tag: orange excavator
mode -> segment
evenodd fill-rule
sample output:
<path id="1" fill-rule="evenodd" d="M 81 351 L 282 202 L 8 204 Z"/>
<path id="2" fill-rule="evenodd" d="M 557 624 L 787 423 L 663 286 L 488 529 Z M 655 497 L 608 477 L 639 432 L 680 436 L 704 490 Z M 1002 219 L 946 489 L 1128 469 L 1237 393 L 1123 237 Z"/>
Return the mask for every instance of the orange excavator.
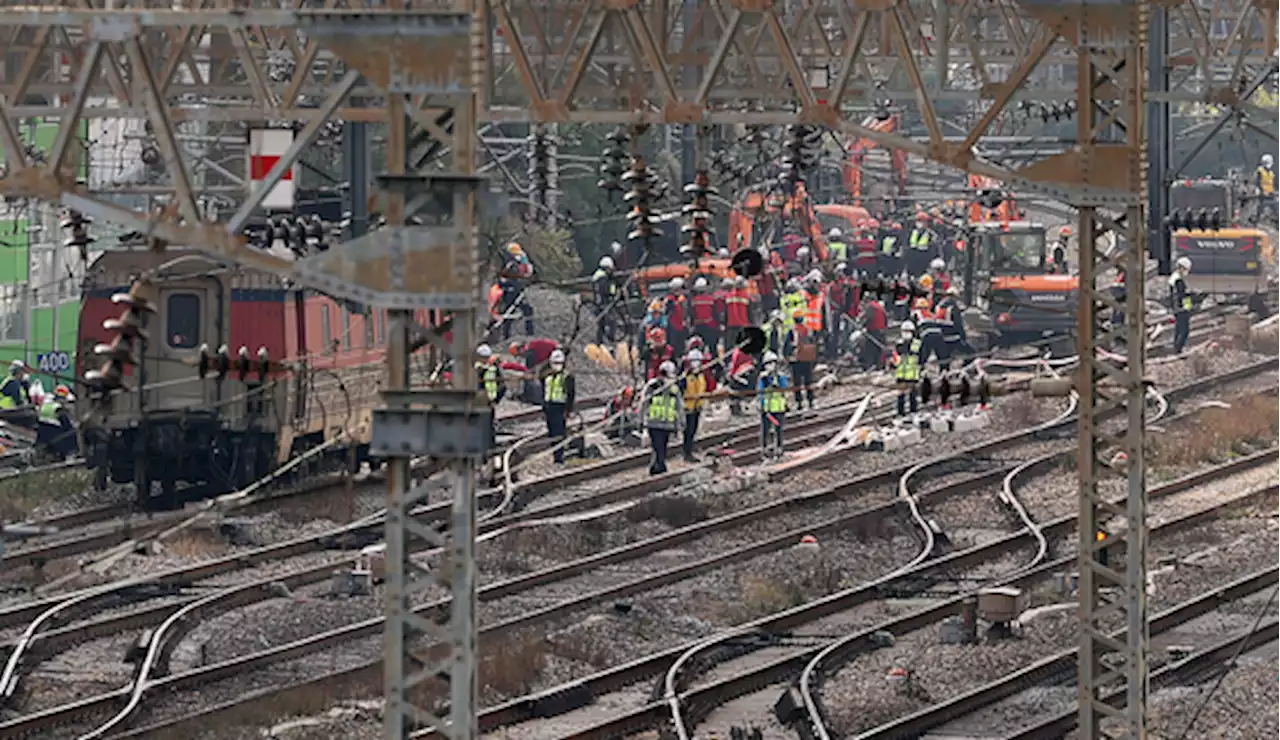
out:
<path id="1" fill-rule="evenodd" d="M 761 240 L 773 238 L 767 228 L 756 229 L 771 220 L 780 220 L 794 223 L 802 233 L 808 236 L 815 256 L 821 261 L 825 261 L 828 253 L 824 234 L 810 197 L 802 183 L 797 183 L 795 193 L 790 196 L 778 193 L 766 194 L 756 191 L 748 191 L 730 213 L 729 219 L 730 251 L 735 252 L 743 248 L 759 248 Z"/>
<path id="2" fill-rule="evenodd" d="M 1000 190 L 997 182 L 972 174 L 968 180 L 974 195 L 968 209 L 964 290 L 967 323 L 992 346 L 1003 346 L 1071 336 L 1076 324 L 1075 314 L 1079 296 L 1078 277 L 1068 274 L 1053 274 L 1049 256 L 1045 225 L 1024 219 L 1013 198 Z"/>
<path id="3" fill-rule="evenodd" d="M 863 206 L 864 188 L 863 168 L 868 151 L 877 146 L 873 140 L 859 137 L 851 146 L 842 172 L 845 189 L 852 199 L 852 205 Z M 907 180 L 907 156 L 904 150 L 894 149 L 891 154 L 893 185 L 897 196 L 905 195 Z M 873 116 L 863 121 L 863 126 L 882 133 L 891 133 L 898 129 L 900 122 L 900 114 L 892 114 L 882 120 Z"/>

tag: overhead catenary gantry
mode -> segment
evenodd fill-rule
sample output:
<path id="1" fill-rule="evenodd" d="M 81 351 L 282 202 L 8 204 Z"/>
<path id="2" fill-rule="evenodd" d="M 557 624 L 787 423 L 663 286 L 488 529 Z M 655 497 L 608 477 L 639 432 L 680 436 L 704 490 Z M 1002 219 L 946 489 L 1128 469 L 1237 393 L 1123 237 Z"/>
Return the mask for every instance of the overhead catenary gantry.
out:
<path id="1" fill-rule="evenodd" d="M 1140 2 L 1025 0 L 701 0 L 533 0 L 377 3 L 353 11 L 326 0 L 296 10 L 294 3 L 199 1 L 148 9 L 140 2 L 81 0 L 64 5 L 0 3 L 0 37 L 9 53 L 0 77 L 1 196 L 36 198 L 253 267 L 283 274 L 332 293 L 399 311 L 435 307 L 455 311 L 456 393 L 427 396 L 407 387 L 403 371 L 410 315 L 397 313 L 390 349 L 387 424 L 402 424 L 405 448 L 416 454 L 430 425 L 447 421 L 467 430 L 477 417 L 468 353 L 477 297 L 474 236 L 476 128 L 480 122 L 730 124 L 816 123 L 1069 203 L 1080 210 L 1080 440 L 1081 734 L 1142 738 L 1146 689 L 1143 306 L 1141 290 L 1129 290 L 1122 327 L 1102 321 L 1116 299 L 1095 287 L 1104 269 L 1124 268 L 1129 285 L 1141 285 L 1145 267 L 1146 115 L 1148 105 L 1210 104 L 1274 130 L 1274 113 L 1250 103 L 1252 82 L 1274 74 L 1276 7 L 1264 1 Z M 295 263 L 250 248 L 240 233 L 262 196 L 249 196 L 226 221 L 207 221 L 176 128 L 191 121 L 304 124 L 259 193 L 284 175 L 329 119 L 388 123 L 389 170 L 378 195 L 388 229 Z M 408 480 L 407 463 L 393 465 L 388 536 L 390 600 L 386 653 L 389 730 L 399 739 L 413 723 L 446 723 L 453 737 L 470 737 L 475 707 L 473 446 L 425 452 L 458 455 L 450 563 L 436 574 L 455 590 L 455 610 L 446 629 L 407 614 L 407 537 L 436 538 L 403 515 L 421 494 Z M 72 129 L 80 119 L 145 118 L 168 171 L 169 207 L 156 212 L 131 211 L 80 185 L 66 155 Z M 1075 145 L 1010 170 L 976 156 L 975 147 L 991 132 L 1006 133 L 1038 106 L 1075 115 Z M 446 143 L 453 162 L 428 179 L 406 171 L 403 155 L 408 127 Z M 34 161 L 20 146 L 18 121 L 35 116 L 60 118 L 60 132 L 47 161 Z M 889 106 L 913 112 L 928 135 L 918 141 L 863 126 L 869 115 Z M 453 193 L 454 217 L 447 227 L 398 227 L 415 206 L 439 192 Z M 1158 13 L 1168 84 L 1147 90 L 1152 13 Z M 1096 562 L 1098 530 L 1128 544 L 1121 572 Z M 1128 500 L 1118 505 L 1103 501 L 1098 484 L 1110 475 L 1127 479 Z M 1095 419 L 1119 406 L 1130 422 L 1120 438 L 1108 438 Z M 1130 628 L 1124 643 L 1105 638 L 1103 620 L 1120 613 Z M 1120 339 L 1130 350 L 1126 362 L 1096 352 Z M 1124 691 L 1128 708 L 1115 710 L 1103 700 Z M 447 676 L 450 688 L 415 689 Z M 429 706 L 442 707 L 449 720 L 431 720 Z"/>

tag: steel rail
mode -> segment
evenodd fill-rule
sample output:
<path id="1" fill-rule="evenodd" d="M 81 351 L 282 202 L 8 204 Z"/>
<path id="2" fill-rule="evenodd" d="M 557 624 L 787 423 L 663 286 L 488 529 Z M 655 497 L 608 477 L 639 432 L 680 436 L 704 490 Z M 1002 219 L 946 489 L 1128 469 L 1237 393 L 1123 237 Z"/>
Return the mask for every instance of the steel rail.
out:
<path id="1" fill-rule="evenodd" d="M 663 680 L 663 695 L 669 709 L 671 722 L 679 740 L 689 740 L 692 734 L 679 696 L 693 676 L 686 669 L 700 654 L 744 637 L 756 631 L 754 627 L 746 626 L 713 636 L 691 647 L 676 659 L 667 670 Z M 909 466 L 899 477 L 896 488 L 898 503 L 905 504 L 914 527 L 920 534 L 921 548 L 912 559 L 902 566 L 866 584 L 872 587 L 887 583 L 914 569 L 935 553 L 935 532 L 919 509 L 919 497 L 911 492 L 908 482 L 922 470 L 972 455 L 970 450 Z M 1055 419 L 1027 430 L 1032 433 L 1055 426 L 1070 418 L 1076 407 L 1074 402 Z M 971 490 L 970 485 L 983 486 L 991 475 L 987 473 L 966 481 L 960 486 L 946 486 L 945 491 Z M 996 471 L 995 479 L 1002 479 L 1006 469 Z"/>
<path id="2" fill-rule="evenodd" d="M 855 740 L 895 740 L 920 736 L 946 723 L 980 710 L 1035 686 L 1056 683 L 1074 678 L 1078 647 L 1055 653 L 984 685 L 857 735 Z M 1213 611 L 1225 603 L 1240 600 L 1275 585 L 1280 567 L 1271 566 L 1215 589 L 1153 617 L 1150 621 L 1150 633 L 1155 636 Z M 1112 631 L 1109 637 L 1118 640 L 1125 639 L 1126 629 Z M 1239 638 L 1234 638 L 1227 643 L 1234 644 Z"/>
<path id="3" fill-rule="evenodd" d="M 524 697 L 481 714 L 481 730 L 486 731 L 547 715 L 556 693 L 586 698 L 629 685 L 657 672 L 683 651 L 679 648 L 640 659 L 630 664 L 530 697 Z M 820 648 L 806 648 L 747 672 L 687 691 L 683 698 L 686 703 L 718 705 L 776 683 L 781 683 L 798 674 Z M 880 593 L 855 589 L 760 620 L 761 631 L 780 632 L 880 598 Z M 974 594 L 965 593 L 859 632 L 855 649 L 872 649 L 875 632 L 888 632 L 897 636 L 916 631 L 961 612 L 963 602 Z M 603 740 L 653 728 L 665 722 L 668 707 L 664 701 L 657 701 L 592 727 L 565 735 L 561 740 Z M 1219 516 L 1239 506 L 1255 504 L 1261 497 L 1274 496 L 1280 488 L 1271 484 L 1235 498 L 1215 503 L 1212 507 L 1168 521 L 1152 529 L 1153 534 L 1180 531 Z M 1005 579 L 996 585 L 1023 586 L 1044 580 L 1076 560 L 1074 555 L 1047 562 L 1027 573 Z M 1153 495 L 1168 495 L 1224 475 L 1219 470 L 1200 472 L 1154 491 Z M 974 560 L 974 554 L 981 550 L 987 558 L 1005 553 L 1009 548 L 1000 541 L 946 556 L 943 560 Z M 1045 526 L 1061 532 L 1064 521 L 1074 527 L 1075 516 L 1064 517 Z M 430 733 L 421 733 L 414 738 L 440 737 Z M 127 737 L 138 738 L 150 735 L 136 734 Z"/>
<path id="4" fill-rule="evenodd" d="M 661 574 L 640 579 L 499 623 L 484 630 L 485 639 L 493 639 L 512 630 L 528 629 L 540 622 L 610 600 L 675 583 L 681 578 L 677 571 L 706 570 L 745 555 L 736 552 L 730 556 L 712 558 Z M 356 636 L 373 635 L 380 628 L 381 620 L 372 620 L 366 623 L 276 648 L 165 680 L 171 688 L 185 688 L 243 671 L 243 663 L 254 662 L 255 666 L 301 656 L 342 641 L 340 633 L 358 630 Z M 779 630 L 848 609 L 879 597 L 876 589 L 853 589 L 759 621 L 758 625 L 764 629 Z M 686 647 L 660 654 L 599 675 L 582 694 L 588 695 L 625 685 L 662 670 L 686 651 Z M 994 556 L 1020 546 L 1021 535 L 1012 535 L 1002 540 L 925 563 L 920 572 L 946 571 Z M 485 727 L 504 725 L 547 713 L 548 704 L 538 699 L 525 698 L 483 714 Z M 380 676 L 380 661 L 325 676 L 325 684 L 350 687 L 376 683 Z M 245 703 L 268 705 L 284 696 L 303 696 L 316 685 L 309 682 L 267 691 L 240 702 L 222 706 L 220 711 Z M 1250 465 L 1261 465 L 1261 460 L 1241 461 L 1179 481 L 1164 488 L 1166 493 L 1184 489 L 1208 479 L 1245 469 Z M 158 732 L 161 726 L 167 731 L 193 723 L 211 721 L 212 713 L 201 713 L 150 727 Z M 1073 516 L 1046 524 L 1046 530 L 1056 533 L 1076 524 Z M 789 533 L 777 543 L 789 545 L 795 543 L 795 533 Z M 571 693 L 580 693 L 578 688 L 566 688 Z M 805 527 L 806 533 L 812 533 L 815 527 Z M 758 545 L 758 555 L 767 551 Z M 668 704 L 660 703 L 665 712 Z M 585 686 L 579 682 L 569 686 Z"/>

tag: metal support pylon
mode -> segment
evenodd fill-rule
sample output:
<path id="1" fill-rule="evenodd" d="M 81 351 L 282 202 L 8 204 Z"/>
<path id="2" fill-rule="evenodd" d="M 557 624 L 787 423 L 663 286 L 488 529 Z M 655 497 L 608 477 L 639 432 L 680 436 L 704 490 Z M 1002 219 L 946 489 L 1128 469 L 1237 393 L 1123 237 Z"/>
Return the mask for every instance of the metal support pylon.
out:
<path id="1" fill-rule="evenodd" d="M 476 466 L 488 447 L 491 409 L 478 395 L 473 357 L 479 293 L 478 271 L 471 269 L 468 306 L 452 310 L 452 386 L 448 390 L 414 389 L 410 372 L 410 333 L 422 331 L 410 310 L 390 311 L 386 421 L 403 421 L 405 452 L 388 463 L 388 499 L 386 533 L 386 624 L 384 638 L 385 738 L 404 740 L 415 730 L 429 728 L 453 740 L 476 737 L 477 651 L 475 533 Z M 452 169 L 420 184 L 435 191 L 451 187 L 453 208 L 447 230 L 472 267 L 478 259 L 476 240 L 476 150 L 478 53 L 483 49 L 472 2 L 457 2 L 457 10 L 471 15 L 467 72 L 456 82 L 464 89 L 453 95 L 432 95 L 432 105 L 453 110 Z M 424 452 L 446 463 L 444 478 L 452 497 L 452 512 L 445 532 L 413 519 L 411 510 L 427 498 L 427 486 L 412 479 L 410 449 L 416 457 Z M 393 93 L 388 100 L 388 180 L 404 179 L 407 95 Z M 447 621 L 413 613 L 413 584 L 431 578 L 450 589 L 452 600 Z M 392 184 L 387 200 L 388 229 L 404 224 L 406 196 Z M 436 547 L 444 553 L 431 573 L 411 560 L 412 553 Z M 435 265 L 438 270 L 467 269 L 461 260 L 452 265 Z"/>
<path id="2" fill-rule="evenodd" d="M 1118 737 L 1145 739 L 1149 636 L 1145 585 L 1147 540 L 1144 450 L 1145 394 L 1145 355 L 1144 286 L 1146 260 L 1145 215 L 1142 201 L 1116 205 L 1093 203 L 1079 209 L 1080 288 L 1079 347 L 1080 366 L 1079 503 L 1079 583 L 1080 647 L 1078 667 L 1079 733 L 1082 738 Z M 1145 56 L 1149 3 L 1080 6 L 1078 133 L 1080 143 L 1120 145 L 1131 156 L 1114 164 L 1098 157 L 1085 166 L 1126 168 L 1120 175 L 1130 193 L 1146 194 L 1143 124 L 1146 78 Z M 1106 499 L 1101 482 L 1119 474 L 1127 479 L 1127 499 L 1114 503 Z M 1103 431 L 1101 417 L 1120 409 L 1124 429 L 1114 436 Z M 1125 298 L 1117 301 L 1109 268 L 1125 270 Z M 1124 557 L 1100 561 L 1102 548 L 1122 543 Z M 1123 692 L 1124 706 L 1114 708 L 1104 700 Z M 1122 624 L 1127 636 L 1115 641 L 1106 635 Z M 1111 320 L 1123 310 L 1124 324 Z"/>

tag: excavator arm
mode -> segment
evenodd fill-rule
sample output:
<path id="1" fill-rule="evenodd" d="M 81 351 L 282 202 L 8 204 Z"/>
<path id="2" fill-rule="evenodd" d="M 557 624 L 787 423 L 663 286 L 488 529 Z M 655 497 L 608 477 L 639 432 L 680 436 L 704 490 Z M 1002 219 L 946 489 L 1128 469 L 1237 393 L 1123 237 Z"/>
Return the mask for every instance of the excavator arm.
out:
<path id="1" fill-rule="evenodd" d="M 867 138 L 859 138 L 852 143 L 843 170 L 843 179 L 846 190 L 852 199 L 854 205 L 861 206 L 863 197 L 863 167 L 867 152 L 877 145 Z M 905 151 L 895 150 L 891 153 L 893 172 L 893 179 L 899 195 L 905 194 L 907 176 L 906 167 L 907 159 Z M 900 121 L 900 114 L 894 114 L 883 120 L 871 116 L 862 122 L 863 126 L 882 133 L 892 133 L 898 129 Z"/>

